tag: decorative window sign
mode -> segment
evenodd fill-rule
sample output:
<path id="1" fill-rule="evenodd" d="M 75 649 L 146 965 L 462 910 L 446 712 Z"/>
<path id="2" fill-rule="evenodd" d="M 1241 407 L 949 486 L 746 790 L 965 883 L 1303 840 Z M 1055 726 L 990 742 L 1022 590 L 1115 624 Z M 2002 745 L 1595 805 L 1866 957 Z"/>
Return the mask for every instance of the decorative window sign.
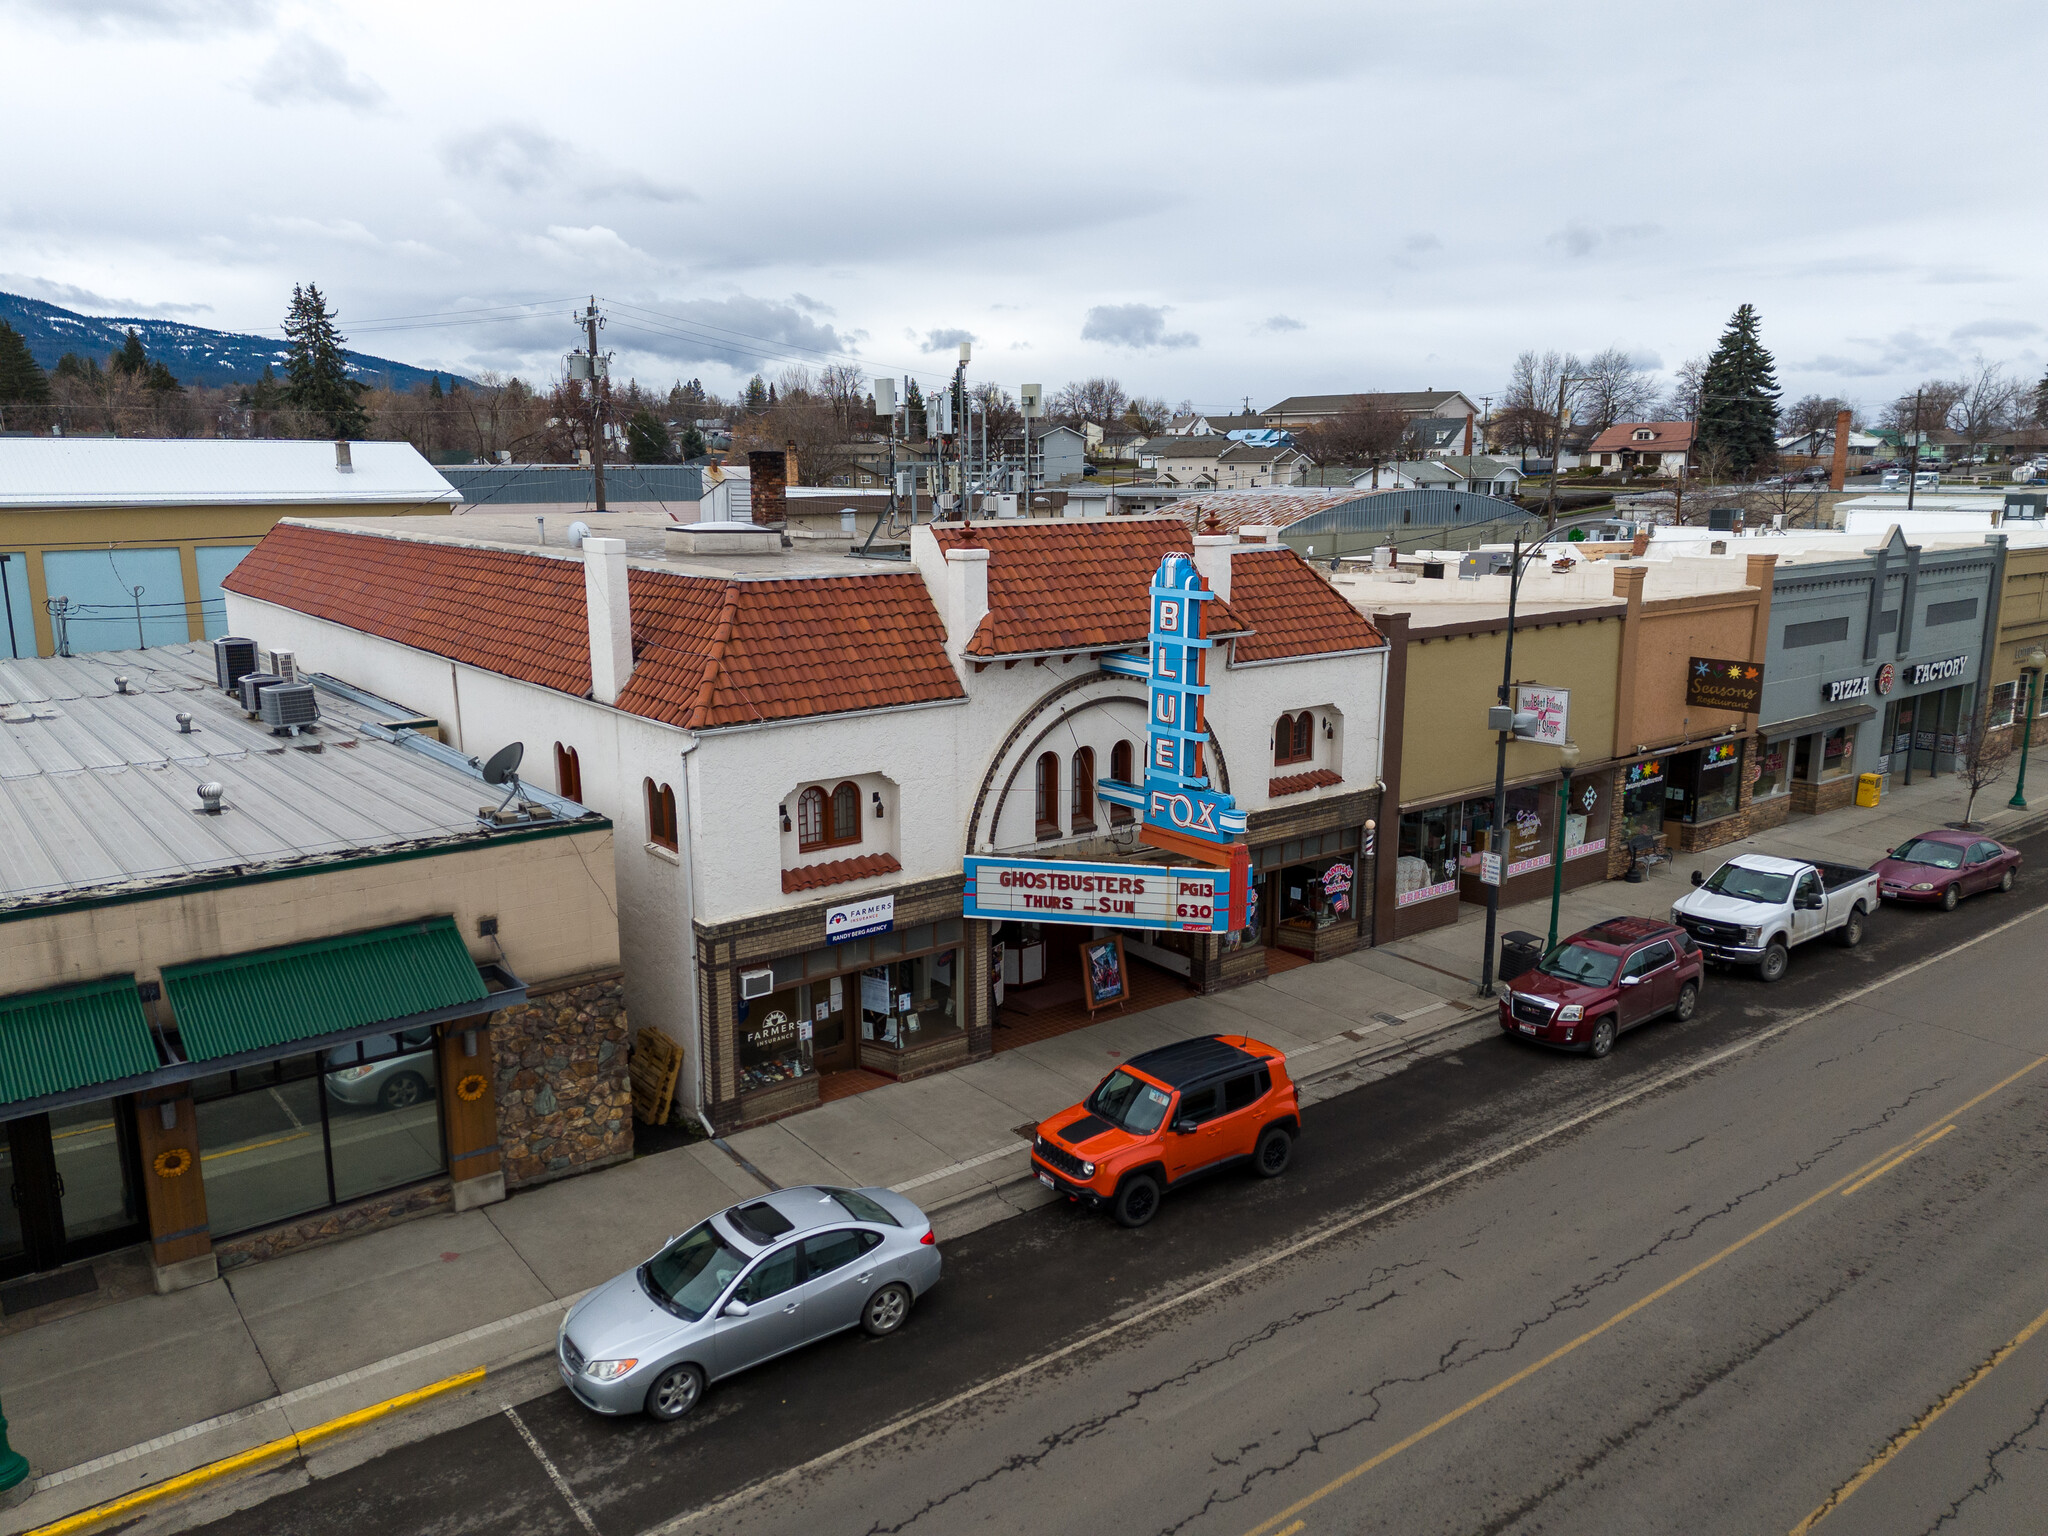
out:
<path id="1" fill-rule="evenodd" d="M 1626 770 L 1624 788 L 1630 790 L 1653 786 L 1663 781 L 1663 768 L 1662 759 L 1631 764 Z"/>
<path id="2" fill-rule="evenodd" d="M 1085 924 L 1168 931 L 1224 933 L 1230 930 L 1231 882 L 1228 869 L 969 856 L 965 861 L 964 916 L 971 918 Z"/>
<path id="3" fill-rule="evenodd" d="M 1850 701 L 1867 697 L 1872 693 L 1873 679 L 1869 674 L 1834 680 L 1824 684 L 1824 695 L 1826 702 L 1835 703 Z"/>
<path id="4" fill-rule="evenodd" d="M 826 916 L 826 935 L 828 943 L 837 943 L 894 929 L 894 897 L 892 893 L 861 901 L 827 908 Z"/>
<path id="5" fill-rule="evenodd" d="M 1952 681 L 1961 677 L 1968 665 L 1969 657 L 1967 653 L 1935 662 L 1914 664 L 1909 680 L 1909 686 L 1918 687 L 1932 683 Z"/>
<path id="6" fill-rule="evenodd" d="M 1546 745 L 1560 745 L 1568 739 L 1569 689 L 1535 686 L 1518 686 L 1516 711 L 1535 714 L 1536 722 L 1532 735 L 1525 739 Z"/>

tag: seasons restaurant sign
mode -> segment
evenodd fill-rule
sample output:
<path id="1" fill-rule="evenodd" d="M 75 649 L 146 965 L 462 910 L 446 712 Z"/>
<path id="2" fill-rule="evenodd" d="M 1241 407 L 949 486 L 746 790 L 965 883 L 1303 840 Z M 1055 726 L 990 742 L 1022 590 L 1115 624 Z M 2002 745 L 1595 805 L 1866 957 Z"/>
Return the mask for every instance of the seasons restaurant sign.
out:
<path id="1" fill-rule="evenodd" d="M 1760 711 L 1764 672 L 1762 664 L 1740 660 L 1694 657 L 1689 659 L 1685 700 L 1687 707 L 1710 708 L 1755 713 Z"/>

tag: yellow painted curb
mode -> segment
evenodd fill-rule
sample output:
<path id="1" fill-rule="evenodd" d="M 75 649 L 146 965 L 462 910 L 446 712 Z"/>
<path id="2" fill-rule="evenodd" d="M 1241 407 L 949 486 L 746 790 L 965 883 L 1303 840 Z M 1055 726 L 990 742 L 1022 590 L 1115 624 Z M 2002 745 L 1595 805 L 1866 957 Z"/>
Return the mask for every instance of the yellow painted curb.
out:
<path id="1" fill-rule="evenodd" d="M 429 1399 L 480 1381 L 487 1375 L 484 1366 L 473 1369 L 202 1466 L 142 1490 L 25 1532 L 23 1536 L 68 1536 L 274 1458 L 299 1451 Z"/>

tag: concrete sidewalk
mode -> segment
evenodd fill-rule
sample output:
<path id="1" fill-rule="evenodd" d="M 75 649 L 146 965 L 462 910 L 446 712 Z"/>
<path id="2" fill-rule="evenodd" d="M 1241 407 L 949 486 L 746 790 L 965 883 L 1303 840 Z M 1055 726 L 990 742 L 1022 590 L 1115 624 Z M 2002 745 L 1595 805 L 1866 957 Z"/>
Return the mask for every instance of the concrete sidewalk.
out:
<path id="1" fill-rule="evenodd" d="M 1193 1033 L 1249 1033 L 1284 1048 L 1310 1103 L 1494 1032 L 1492 1007 L 1475 995 L 1484 910 L 1466 907 L 1455 925 L 1231 991 L 1117 1018 L 927 1079 L 872 1090 L 713 1144 L 699 1143 L 526 1192 L 482 1210 L 423 1217 L 390 1229 L 229 1271 L 214 1283 L 168 1296 L 143 1295 L 0 1337 L 0 1375 L 13 1441 L 43 1479 L 33 1499 L 0 1517 L 0 1532 L 16 1532 L 479 1365 L 500 1369 L 549 1351 L 562 1311 L 586 1289 L 622 1271 L 710 1212 L 775 1184 L 818 1182 L 894 1186 L 933 1212 L 941 1238 L 954 1237 L 1052 1198 L 1028 1176 L 1028 1127 L 1085 1094 L 1118 1059 Z M 1710 853 L 1657 866 L 1643 883 L 1608 882 L 1564 895 L 1560 934 L 1620 912 L 1662 916 L 1698 867 L 1745 849 L 1866 863 L 1908 835 L 1960 817 L 1965 791 L 1951 778 L 1896 791 L 1882 807 L 1809 817 Z M 1979 798 L 1979 821 L 1997 833 L 2028 819 L 1995 791 Z M 1548 903 L 1502 909 L 1501 928 L 1546 931 Z"/>

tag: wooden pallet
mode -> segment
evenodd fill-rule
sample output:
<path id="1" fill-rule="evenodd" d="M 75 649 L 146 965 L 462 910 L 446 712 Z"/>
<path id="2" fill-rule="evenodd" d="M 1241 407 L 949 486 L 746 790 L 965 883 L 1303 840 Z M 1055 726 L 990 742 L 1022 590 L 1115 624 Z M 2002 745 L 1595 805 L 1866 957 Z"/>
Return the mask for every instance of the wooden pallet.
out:
<path id="1" fill-rule="evenodd" d="M 650 1026 L 639 1029 L 632 1049 L 629 1069 L 635 1117 L 644 1123 L 658 1126 L 666 1121 L 683 1058 L 683 1049 L 662 1032 Z"/>

